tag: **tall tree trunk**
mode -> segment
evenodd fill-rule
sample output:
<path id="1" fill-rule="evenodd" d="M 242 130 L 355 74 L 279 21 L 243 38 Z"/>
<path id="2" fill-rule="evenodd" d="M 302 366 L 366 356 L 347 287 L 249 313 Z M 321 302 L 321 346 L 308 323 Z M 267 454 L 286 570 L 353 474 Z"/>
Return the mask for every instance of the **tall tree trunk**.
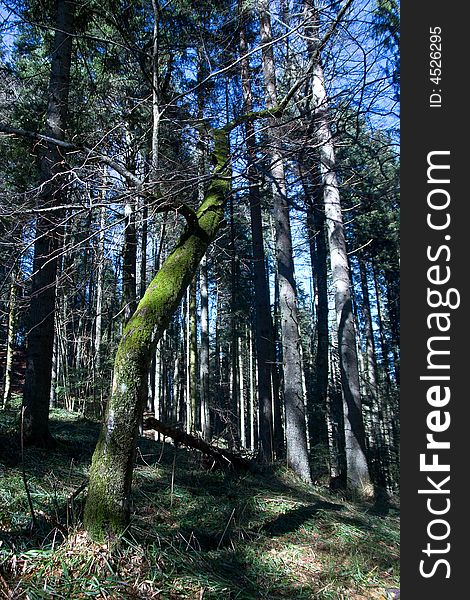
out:
<path id="1" fill-rule="evenodd" d="M 274 349 L 271 368 L 271 385 L 273 400 L 273 417 L 274 433 L 273 437 L 275 452 L 275 456 L 279 459 L 285 459 L 283 420 L 284 395 L 283 382 L 284 375 L 283 368 L 283 359 L 282 342 L 280 310 L 280 294 L 278 270 L 277 265 L 274 275 L 274 294 L 273 317 L 273 343 Z M 271 236 L 274 246 L 276 237 L 274 229 L 272 215 L 270 215 L 270 222 Z M 268 266 L 266 261 L 266 270 L 268 270 Z"/>
<path id="2" fill-rule="evenodd" d="M 199 388 L 200 406 L 200 419 L 202 435 L 205 441 L 210 442 L 212 436 L 211 415 L 209 407 L 210 399 L 210 351 L 209 328 L 209 289 L 208 258 L 206 253 L 201 261 L 199 273 L 200 303 L 200 325 L 201 331 L 199 361 L 199 370 L 200 384 Z M 198 192 L 198 205 L 203 203 L 205 191 L 204 179 L 207 169 L 206 162 L 206 145 L 203 132 L 200 130 L 197 146 Z M 197 82 L 201 85 L 206 75 L 205 54 L 198 48 L 197 59 Z M 205 96 L 207 92 L 204 86 L 200 85 L 197 94 L 198 119 L 203 120 L 204 114 Z"/>
<path id="3" fill-rule="evenodd" d="M 189 371 L 188 367 L 189 363 L 188 357 L 189 345 L 189 334 L 188 303 L 189 290 L 187 289 L 181 308 L 181 322 L 176 323 L 173 340 L 176 358 L 173 380 L 174 384 L 174 400 L 175 404 L 176 420 L 184 425 L 187 431 L 190 427 L 190 418 L 189 395 L 187 394 L 189 386 Z M 179 337 L 178 331 L 181 327 L 181 337 Z"/>
<path id="4" fill-rule="evenodd" d="M 375 294 L 377 317 L 382 358 L 382 375 L 385 385 L 385 396 L 382 401 L 387 420 L 381 424 L 385 439 L 390 463 L 395 465 L 398 471 L 399 465 L 399 440 L 400 436 L 399 427 L 399 423 L 395 416 L 399 410 L 396 388 L 392 385 L 389 356 L 389 344 L 385 334 L 385 329 L 383 317 L 382 300 L 382 293 L 380 287 L 379 276 L 376 266 L 372 261 L 372 273 L 373 277 Z M 399 379 L 395 381 L 398 383 Z"/>
<path id="5" fill-rule="evenodd" d="M 159 21 L 158 6 L 156 0 L 152 0 L 153 18 L 152 60 L 151 64 L 152 84 L 152 122 L 150 163 L 148 176 L 150 181 L 155 185 L 158 180 L 160 132 L 160 94 L 158 57 L 159 53 Z M 166 386 L 164 375 L 165 369 L 161 360 L 164 344 L 158 344 L 152 360 L 149 381 L 151 392 L 150 402 L 156 418 L 159 419 L 165 407 Z M 144 198 L 142 233 L 142 253 L 140 287 L 140 300 L 144 296 L 147 285 L 146 269 L 147 263 L 148 213 L 148 201 Z M 161 224 L 158 247 L 155 236 L 154 249 L 154 274 L 159 270 L 160 266 L 163 245 L 165 240 L 166 213 L 164 213 Z M 156 194 L 160 193 L 157 186 Z"/>
<path id="6" fill-rule="evenodd" d="M 230 250 L 231 272 L 230 297 L 230 380 L 231 384 L 230 388 L 228 408 L 229 420 L 229 442 L 231 450 L 238 450 L 240 446 L 240 428 L 239 413 L 238 409 L 240 388 L 238 363 L 239 359 L 238 348 L 239 333 L 238 316 L 238 287 L 239 283 L 238 270 L 238 260 L 235 241 L 234 202 L 233 195 L 230 201 Z"/>
<path id="7" fill-rule="evenodd" d="M 362 309 L 364 321 L 364 334 L 366 350 L 365 359 L 366 357 L 367 392 L 372 402 L 376 403 L 378 396 L 378 372 L 375 348 L 370 300 L 367 273 L 367 264 L 364 258 L 360 258 L 359 264 L 362 298 Z"/>
<path id="8" fill-rule="evenodd" d="M 50 403 L 50 407 L 57 407 L 57 395 L 56 391 L 58 380 L 58 348 L 57 319 L 56 317 L 55 327 L 56 331 L 55 332 L 53 346 L 52 361 L 51 378 L 50 397 L 49 401 Z"/>
<path id="9" fill-rule="evenodd" d="M 246 423 L 245 414 L 246 410 L 245 401 L 244 367 L 244 360 L 242 340 L 240 336 L 238 339 L 238 357 L 239 379 L 239 412 L 240 434 L 240 443 L 242 448 L 246 448 Z"/>
<path id="10" fill-rule="evenodd" d="M 31 297 L 28 319 L 28 328 L 26 358 L 26 371 L 23 397 L 24 419 L 24 443 L 42 446 L 49 446 L 55 444 L 49 430 L 49 410 L 54 332 L 54 318 L 56 291 L 57 254 L 59 246 L 59 230 L 60 217 L 54 211 L 50 213 L 43 213 L 37 218 L 35 239 Z M 57 0 L 56 24 L 53 47 L 46 119 L 46 134 L 60 140 L 64 140 L 64 133 L 66 129 L 75 3 L 67 0 Z M 41 161 L 41 172 L 42 190 L 38 202 L 41 208 L 51 208 L 60 204 L 64 197 L 64 158 L 56 144 L 48 144 L 45 154 Z"/>
<path id="11" fill-rule="evenodd" d="M 101 356 L 100 352 L 102 337 L 103 309 L 103 283 L 105 254 L 104 256 L 105 236 L 106 212 L 106 207 L 102 206 L 100 211 L 99 232 L 97 255 L 97 259 L 98 263 L 97 267 L 96 284 L 97 288 L 96 295 L 96 309 L 94 339 L 94 364 L 96 373 L 99 374 L 101 363 Z"/>
<path id="12" fill-rule="evenodd" d="M 158 176 L 159 155 L 160 129 L 161 112 L 160 103 L 159 59 L 159 8 L 156 0 L 152 0 L 153 16 L 154 22 L 153 33 L 152 56 L 152 129 L 151 152 L 150 180 L 156 180 Z"/>
<path id="13" fill-rule="evenodd" d="M 265 263 L 261 201 L 259 182 L 256 171 L 256 142 L 253 122 L 249 121 L 246 124 L 246 143 L 248 151 L 248 170 L 250 217 L 253 260 L 255 307 L 255 347 L 257 359 L 259 422 L 259 455 L 262 462 L 268 463 L 272 461 L 274 456 L 273 439 L 273 421 L 271 375 L 274 363 L 274 340 L 268 282 Z M 244 112 L 249 113 L 253 110 L 252 95 L 246 28 L 244 24 L 240 27 L 240 45 L 242 86 L 244 106 Z"/>
<path id="14" fill-rule="evenodd" d="M 3 395 L 3 409 L 8 408 L 11 400 L 12 388 L 13 366 L 14 350 L 16 334 L 17 291 L 16 269 L 14 269 L 10 286 L 8 313 L 7 340 L 6 349 L 6 358 Z"/>
<path id="15" fill-rule="evenodd" d="M 221 295 L 219 283 L 217 281 L 216 286 L 215 311 L 216 311 L 215 322 L 215 364 L 214 373 L 215 383 L 214 387 L 216 392 L 215 395 L 213 408 L 216 409 L 220 408 L 220 399 L 223 398 L 222 374 L 221 347 L 220 333 L 221 325 L 221 304 L 220 295 Z M 218 435 L 221 430 L 221 422 L 219 410 L 214 410 L 213 434 Z"/>
<path id="16" fill-rule="evenodd" d="M 143 296 L 147 286 L 147 257 L 148 235 L 148 199 L 144 197 L 142 207 L 142 218 L 141 241 L 141 251 L 140 274 L 139 297 L 139 301 Z"/>
<path id="17" fill-rule="evenodd" d="M 189 386 L 188 393 L 189 399 L 188 404 L 188 408 L 190 412 L 190 422 L 189 433 L 195 433 L 198 426 L 197 409 L 198 391 L 197 378 L 197 298 L 197 279 L 194 278 L 189 288 L 189 293 L 188 316 L 189 320 L 188 325 L 189 332 L 188 341 L 188 361 Z"/>
<path id="18" fill-rule="evenodd" d="M 256 409 L 255 404 L 255 390 L 256 386 L 254 366 L 254 358 L 253 335 L 251 326 L 248 331 L 249 339 L 249 394 L 250 399 L 249 402 L 249 412 L 250 434 L 250 449 L 254 452 L 257 446 L 255 420 L 255 413 Z"/>
<path id="19" fill-rule="evenodd" d="M 153 408 L 154 412 L 156 418 L 165 420 L 168 418 L 167 411 L 167 363 L 165 356 L 167 345 L 166 341 L 167 335 L 166 330 L 160 342 L 157 343 L 155 353 L 152 360 L 151 371 L 151 381 Z M 165 242 L 164 238 L 165 228 L 163 223 L 160 227 L 160 233 L 158 241 L 158 251 L 157 248 L 157 238 L 155 235 L 153 259 L 154 257 L 153 276 L 158 272 L 160 265 L 160 255 L 163 256 L 162 247 Z"/>
<path id="20" fill-rule="evenodd" d="M 229 158 L 228 132 L 222 129 L 213 131 L 215 172 L 204 201 L 195 214 L 187 229 L 149 286 L 136 311 L 126 326 L 116 354 L 112 390 L 98 442 L 92 460 L 84 518 L 86 528 L 93 538 L 102 539 L 108 534 L 121 534 L 130 520 L 130 497 L 135 447 L 138 429 L 147 400 L 147 388 L 148 372 L 156 345 L 177 308 L 223 218 L 224 206 L 230 187 L 229 180 L 230 172 L 227 166 Z"/>
<path id="21" fill-rule="evenodd" d="M 377 271 L 373 261 L 372 264 L 372 269 L 376 302 L 377 315 L 379 328 L 379 335 L 382 358 L 382 368 L 388 395 L 390 395 L 392 386 L 391 383 L 389 357 L 389 347 L 385 335 L 382 311 L 381 293 Z"/>
<path id="22" fill-rule="evenodd" d="M 315 293 L 317 340 L 315 359 L 315 382 L 313 402 L 308 412 L 310 441 L 312 448 L 318 445 L 328 446 L 327 413 L 328 381 L 328 357 L 329 351 L 328 318 L 327 263 L 327 252 L 325 230 L 325 219 L 323 201 L 319 184 L 314 187 L 311 181 L 312 173 L 302 175 L 306 197 L 306 205 L 307 215 L 306 220 L 309 243 L 310 257 Z"/>
<path id="23" fill-rule="evenodd" d="M 277 143 L 278 132 L 272 127 L 269 133 L 271 149 L 271 163 L 270 167 L 272 182 L 273 210 L 276 232 L 276 255 L 279 281 L 281 326 L 283 357 L 286 445 L 288 466 L 307 483 L 311 483 L 311 477 L 307 445 L 304 398 L 302 388 L 302 373 L 301 344 L 298 325 L 298 316 L 290 221 L 282 156 Z M 262 63 L 266 92 L 266 105 L 269 110 L 277 106 L 276 81 L 269 4 L 269 0 L 259 0 L 261 42 L 263 46 L 262 55 Z"/>
<path id="24" fill-rule="evenodd" d="M 348 265 L 346 244 L 339 191 L 336 173 L 336 165 L 334 148 L 329 121 L 327 99 L 322 66 L 318 62 L 313 73 L 312 84 L 315 106 L 315 128 L 324 194 L 325 215 L 327 228 L 333 285 L 335 293 L 335 306 L 338 331 L 338 342 L 343 398 L 345 437 L 348 487 L 359 493 L 370 494 L 370 478 L 366 456 L 365 435 L 361 403 L 356 345 L 356 337 L 351 292 L 351 279 Z"/>
<path id="25" fill-rule="evenodd" d="M 331 332 L 332 341 L 329 356 L 329 400 L 328 404 L 329 416 L 330 471 L 332 479 L 331 485 L 339 484 L 338 487 L 344 488 L 346 484 L 346 466 L 345 443 L 344 415 L 343 410 L 343 399 L 339 361 L 339 354 L 337 350 L 337 332 L 335 330 Z"/>
<path id="26" fill-rule="evenodd" d="M 125 218 L 124 241 L 123 255 L 122 282 L 122 301 L 124 312 L 124 323 L 127 323 L 136 310 L 137 303 L 136 292 L 137 254 L 137 241 L 135 217 L 135 206 L 128 202 L 125 207 Z"/>
<path id="27" fill-rule="evenodd" d="M 211 437 L 211 428 L 209 406 L 210 383 L 209 376 L 210 371 L 209 354 L 209 314 L 208 291 L 208 275 L 207 258 L 206 254 L 201 261 L 200 272 L 200 289 L 201 311 L 200 371 L 201 391 L 201 429 L 204 440 L 210 441 Z"/>
<path id="28" fill-rule="evenodd" d="M 386 473 L 388 467 L 385 452 L 385 445 L 382 435 L 381 425 L 384 419 L 378 387 L 378 371 L 375 348 L 367 272 L 367 264 L 364 258 L 360 257 L 359 264 L 362 298 L 362 309 L 364 321 L 365 357 L 366 387 L 370 408 L 372 436 L 374 444 L 375 463 L 375 481 L 382 487 L 386 487 Z"/>

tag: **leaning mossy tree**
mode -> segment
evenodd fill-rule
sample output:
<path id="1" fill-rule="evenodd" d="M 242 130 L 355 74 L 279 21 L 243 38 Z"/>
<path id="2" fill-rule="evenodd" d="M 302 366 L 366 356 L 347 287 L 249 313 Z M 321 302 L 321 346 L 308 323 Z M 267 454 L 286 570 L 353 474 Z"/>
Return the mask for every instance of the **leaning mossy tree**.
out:
<path id="1" fill-rule="evenodd" d="M 147 398 L 148 373 L 155 348 L 196 272 L 201 259 L 214 238 L 223 219 L 224 209 L 230 190 L 230 157 L 229 132 L 237 126 L 255 119 L 268 118 L 280 118 L 305 81 L 305 77 L 299 77 L 279 104 L 263 110 L 245 113 L 223 128 L 211 130 L 214 146 L 213 151 L 214 173 L 203 202 L 195 213 L 185 205 L 174 207 L 187 219 L 187 228 L 174 249 L 161 267 L 125 328 L 116 354 L 111 395 L 106 408 L 104 421 L 93 456 L 84 515 L 85 528 L 93 539 L 98 540 L 122 534 L 129 524 L 131 487 L 137 436 Z M 314 51 L 306 70 L 306 76 L 310 75 L 320 59 L 320 54 L 353 1 L 347 0 Z M 99 155 L 100 159 L 111 165 L 126 178 L 139 184 L 136 177 L 107 157 Z M 3 131 L 12 132 L 11 128 L 4 127 Z"/>
<path id="2" fill-rule="evenodd" d="M 211 130 L 214 143 L 213 153 L 214 173 L 203 202 L 195 213 L 187 206 L 178 208 L 186 217 L 187 227 L 176 246 L 160 268 L 126 326 L 115 358 L 112 388 L 99 438 L 93 456 L 89 477 L 88 494 L 85 506 L 84 519 L 85 527 L 91 537 L 97 540 L 122 533 L 129 523 L 131 487 L 137 436 L 147 398 L 148 373 L 155 348 L 195 274 L 199 264 L 209 245 L 214 238 L 223 218 L 225 204 L 230 191 L 229 144 L 229 128 Z"/>

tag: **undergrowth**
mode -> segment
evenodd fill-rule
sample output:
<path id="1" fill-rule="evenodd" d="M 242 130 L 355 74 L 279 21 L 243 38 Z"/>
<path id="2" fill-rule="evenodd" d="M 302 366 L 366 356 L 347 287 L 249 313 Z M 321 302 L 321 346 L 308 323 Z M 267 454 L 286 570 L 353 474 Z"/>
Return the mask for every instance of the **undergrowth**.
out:
<path id="1" fill-rule="evenodd" d="M 0 414 L 0 597 L 20 599 L 78 599 L 85 598 L 187 600 L 278 600 L 349 600 L 398 598 L 399 576 L 399 525 L 397 508 L 391 507 L 386 515 L 376 512 L 373 505 L 348 502 L 322 488 L 308 488 L 292 478 L 283 467 L 260 476 L 228 474 L 208 470 L 197 453 L 140 437 L 134 481 L 134 505 L 131 525 L 121 540 L 99 546 L 88 539 L 81 526 L 81 515 L 85 496 L 87 471 L 98 432 L 98 425 L 77 414 L 52 410 L 51 430 L 60 444 L 56 451 L 26 449 L 24 467 L 35 518 L 29 508 L 23 476 L 17 426 L 18 408 Z"/>

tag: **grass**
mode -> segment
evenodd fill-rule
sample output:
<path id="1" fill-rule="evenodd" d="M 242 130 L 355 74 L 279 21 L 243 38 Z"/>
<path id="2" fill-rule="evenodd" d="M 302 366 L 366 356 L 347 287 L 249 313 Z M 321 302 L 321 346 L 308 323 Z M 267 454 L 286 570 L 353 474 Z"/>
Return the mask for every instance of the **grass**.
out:
<path id="1" fill-rule="evenodd" d="M 16 427 L 18 408 L 0 414 L 0 598 L 50 599 L 79 599 L 84 598 L 186 600 L 278 600 L 351 600 L 396 598 L 399 585 L 399 528 L 398 511 L 392 508 L 387 515 L 376 514 L 373 505 L 348 502 L 322 488 L 307 488 L 281 468 L 261 476 L 227 474 L 207 470 L 196 453 L 140 437 L 135 473 L 133 519 L 120 544 L 96 545 L 88 539 L 81 526 L 81 516 L 86 488 L 82 490 L 99 426 L 77 414 L 56 410 L 52 412 L 51 431 L 62 444 L 57 451 L 25 450 L 25 468 L 36 519 L 36 527 L 31 528 L 31 517 L 23 481 Z M 173 461 L 176 465 L 173 489 L 171 484 Z"/>

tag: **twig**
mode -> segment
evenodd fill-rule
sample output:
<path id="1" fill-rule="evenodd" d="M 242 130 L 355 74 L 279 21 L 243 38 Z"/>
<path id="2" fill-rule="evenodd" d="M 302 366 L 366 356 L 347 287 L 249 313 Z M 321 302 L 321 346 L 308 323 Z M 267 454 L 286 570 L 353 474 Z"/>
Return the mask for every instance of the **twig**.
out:
<path id="1" fill-rule="evenodd" d="M 75 491 L 71 494 L 69 496 L 67 499 L 67 503 L 70 503 L 87 487 L 88 483 L 88 479 L 85 479 Z"/>
<path id="2" fill-rule="evenodd" d="M 167 437 L 163 436 L 163 441 L 161 444 L 162 447 L 161 448 L 160 456 L 159 457 L 157 463 L 160 464 L 162 459 L 165 446 L 166 438 Z M 160 432 L 157 432 L 159 436 L 160 436 Z"/>
<path id="3" fill-rule="evenodd" d="M 235 508 L 234 507 L 228 521 L 220 539 L 217 546 L 217 549 L 218 551 L 222 542 L 226 532 L 229 526 L 235 512 Z"/>

